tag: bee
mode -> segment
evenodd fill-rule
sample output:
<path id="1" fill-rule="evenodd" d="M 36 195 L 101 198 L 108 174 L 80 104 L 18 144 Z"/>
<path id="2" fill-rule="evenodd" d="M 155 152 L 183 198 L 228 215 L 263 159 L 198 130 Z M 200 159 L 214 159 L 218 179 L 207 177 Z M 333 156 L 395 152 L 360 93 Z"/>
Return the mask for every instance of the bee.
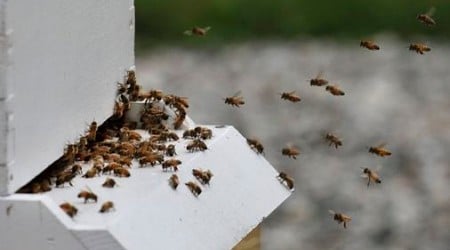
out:
<path id="1" fill-rule="evenodd" d="M 177 155 L 175 149 L 175 145 L 171 144 L 169 144 L 166 149 L 166 154 L 167 156 L 171 156 L 171 157 L 175 155 Z"/>
<path id="2" fill-rule="evenodd" d="M 82 177 L 87 178 L 92 178 L 99 174 L 99 172 L 98 167 L 93 167 L 91 168 L 87 171 L 86 172 Z"/>
<path id="3" fill-rule="evenodd" d="M 58 186 L 63 185 L 64 187 L 64 183 L 69 183 L 70 186 L 73 186 L 71 182 L 72 180 L 76 175 L 76 173 L 62 172 L 56 176 L 56 187 L 60 187 Z"/>
<path id="4" fill-rule="evenodd" d="M 149 164 L 152 166 L 156 165 L 157 163 L 161 163 L 160 164 L 164 161 L 164 157 L 162 154 L 150 153 L 139 159 L 139 161 L 140 167 L 144 167 L 145 165 Z"/>
<path id="5" fill-rule="evenodd" d="M 77 197 L 79 198 L 83 198 L 84 199 L 84 203 L 86 203 L 90 200 L 94 200 L 92 201 L 97 202 L 97 195 L 94 193 L 88 188 L 90 190 L 86 191 L 84 190 L 79 193 Z"/>
<path id="6" fill-rule="evenodd" d="M 186 146 L 186 149 L 190 152 L 199 151 L 203 151 L 208 149 L 207 145 L 201 140 L 199 139 L 195 139 Z"/>
<path id="7" fill-rule="evenodd" d="M 78 210 L 76 207 L 71 204 L 67 202 L 60 204 L 60 208 L 70 217 L 72 218 L 77 214 Z"/>
<path id="8" fill-rule="evenodd" d="M 183 139 L 193 139 L 197 137 L 197 131 L 194 129 L 190 129 L 183 132 Z"/>
<path id="9" fill-rule="evenodd" d="M 286 174 L 285 172 L 280 172 L 278 176 L 277 177 L 280 181 L 280 182 L 284 184 L 291 190 L 294 188 L 294 179 Z"/>
<path id="10" fill-rule="evenodd" d="M 379 50 L 380 48 L 375 42 L 367 40 L 361 40 L 360 43 L 360 47 L 364 47 L 368 49 L 369 50 Z"/>
<path id="11" fill-rule="evenodd" d="M 296 147 L 289 145 L 284 148 L 282 148 L 282 155 L 285 155 L 289 157 L 289 158 L 298 159 L 296 158 L 300 153 L 300 152 Z"/>
<path id="12" fill-rule="evenodd" d="M 281 99 L 286 100 L 287 100 L 294 103 L 298 102 L 302 101 L 301 100 L 300 96 L 296 95 L 294 90 L 290 92 L 286 92 L 280 93 L 281 97 Z"/>
<path id="13" fill-rule="evenodd" d="M 211 139 L 212 137 L 212 130 L 207 128 L 201 127 L 197 127 L 193 130 L 197 130 L 197 134 L 199 134 L 201 139 L 205 140 L 207 139 Z"/>
<path id="14" fill-rule="evenodd" d="M 328 84 L 328 80 L 327 80 L 323 78 L 322 77 L 322 72 L 319 72 L 317 76 L 315 77 L 317 78 L 310 79 L 310 85 L 313 86 L 323 86 Z"/>
<path id="15" fill-rule="evenodd" d="M 177 175 L 176 174 L 172 174 L 172 175 L 169 179 L 169 185 L 175 190 L 176 190 L 178 185 L 179 185 L 179 179 Z"/>
<path id="16" fill-rule="evenodd" d="M 188 99 L 187 97 L 182 97 L 174 95 L 167 95 L 163 97 L 163 99 L 166 105 L 177 108 L 178 110 L 186 108 L 189 108 Z"/>
<path id="17" fill-rule="evenodd" d="M 73 165 L 71 169 L 71 173 L 76 174 L 82 174 L 82 169 L 81 165 L 77 164 L 76 164 L 74 165 Z"/>
<path id="18" fill-rule="evenodd" d="M 107 201 L 103 203 L 100 210 L 98 211 L 101 213 L 110 212 L 108 211 L 114 210 L 114 203 L 111 201 Z"/>
<path id="19" fill-rule="evenodd" d="M 176 115 L 175 119 L 173 123 L 174 130 L 175 129 L 179 129 L 182 125 L 186 117 L 186 113 L 184 112 L 181 113 Z"/>
<path id="20" fill-rule="evenodd" d="M 114 153 L 110 153 L 112 154 L 106 154 L 105 156 L 105 160 L 106 160 L 111 163 L 113 162 L 117 162 L 119 161 L 121 157 L 120 154 Z"/>
<path id="21" fill-rule="evenodd" d="M 264 147 L 261 142 L 257 139 L 253 138 L 246 138 L 247 142 L 251 149 L 255 151 L 260 154 L 264 154 Z"/>
<path id="22" fill-rule="evenodd" d="M 432 17 L 435 11 L 435 8 L 433 7 L 429 9 L 427 13 L 422 14 L 418 14 L 416 18 L 418 20 L 424 24 L 428 26 L 432 26 L 436 24 L 435 20 Z"/>
<path id="23" fill-rule="evenodd" d="M 96 121 L 92 121 L 90 125 L 88 130 L 87 133 L 86 137 L 89 142 L 91 142 L 95 141 L 96 137 L 97 127 L 97 123 Z"/>
<path id="24" fill-rule="evenodd" d="M 387 143 L 383 143 L 379 145 L 374 147 L 369 147 L 369 148 L 368 152 L 371 153 L 375 154 L 381 157 L 390 156 L 392 153 L 386 149 L 384 148 L 386 144 Z"/>
<path id="25" fill-rule="evenodd" d="M 115 168 L 113 171 L 115 176 L 120 177 L 130 177 L 130 172 L 126 169 L 122 167 L 118 168 Z"/>
<path id="26" fill-rule="evenodd" d="M 338 224 L 344 223 L 343 224 L 344 228 L 346 228 L 348 223 L 350 222 L 352 218 L 349 216 L 342 213 L 337 213 L 332 210 L 329 210 L 329 212 L 332 216 L 333 214 L 333 219 L 338 222 Z"/>
<path id="27" fill-rule="evenodd" d="M 208 33 L 207 32 L 212 28 L 208 26 L 208 27 L 201 28 L 196 26 L 189 30 L 184 31 L 183 33 L 186 35 L 190 36 L 194 35 L 199 36 L 204 36 Z"/>
<path id="28" fill-rule="evenodd" d="M 423 55 L 426 51 L 427 52 L 431 51 L 431 48 L 424 44 L 420 43 L 412 43 L 411 45 L 410 43 L 409 49 L 410 51 L 414 51 L 419 54 Z"/>
<path id="29" fill-rule="evenodd" d="M 190 181 L 190 182 L 185 183 L 185 184 L 192 193 L 193 195 L 197 197 L 201 194 L 202 190 L 195 182 Z"/>
<path id="30" fill-rule="evenodd" d="M 241 92 L 241 91 L 236 92 L 233 96 L 224 98 L 223 99 L 226 105 L 227 104 L 228 104 L 232 106 L 239 107 L 242 105 L 246 104 L 245 103 L 242 96 L 240 96 Z"/>
<path id="31" fill-rule="evenodd" d="M 104 187 L 108 188 L 112 188 L 117 185 L 117 184 L 115 180 L 111 178 L 106 178 L 105 182 L 101 185 Z"/>
<path id="32" fill-rule="evenodd" d="M 116 118 L 121 118 L 124 114 L 125 110 L 125 106 L 123 102 L 120 102 L 116 101 L 114 105 L 113 114 Z"/>
<path id="33" fill-rule="evenodd" d="M 197 178 L 197 180 L 201 182 L 201 183 L 205 185 L 206 184 L 210 185 L 209 184 L 210 181 L 213 176 L 212 172 L 209 170 L 204 171 L 200 169 L 193 169 L 192 172 L 193 176 Z"/>
<path id="34" fill-rule="evenodd" d="M 174 159 L 170 159 L 168 160 L 167 160 L 162 163 L 162 167 L 163 171 L 167 171 L 166 170 L 171 168 L 175 171 L 179 170 L 178 169 L 178 165 L 182 163 L 180 160 Z"/>
<path id="35" fill-rule="evenodd" d="M 331 133 L 327 133 L 325 136 L 325 140 L 329 142 L 329 146 L 330 146 L 334 145 L 336 149 L 340 146 L 344 145 L 343 144 L 342 140 L 335 135 Z"/>
<path id="36" fill-rule="evenodd" d="M 368 180 L 367 186 L 368 188 L 371 182 L 372 181 L 376 183 L 381 183 L 381 179 L 378 174 L 378 173 L 373 170 L 372 170 L 368 168 L 363 168 L 363 173 L 362 177 L 367 178 Z"/>
<path id="37" fill-rule="evenodd" d="M 337 85 L 327 85 L 325 89 L 333 95 L 338 96 L 344 96 L 345 94 L 345 92 L 340 89 Z"/>
<path id="38" fill-rule="evenodd" d="M 51 185 L 50 181 L 46 179 L 42 180 L 39 184 L 40 184 L 40 191 L 43 192 L 47 192 L 52 190 L 50 189 L 52 189 L 50 185 Z"/>

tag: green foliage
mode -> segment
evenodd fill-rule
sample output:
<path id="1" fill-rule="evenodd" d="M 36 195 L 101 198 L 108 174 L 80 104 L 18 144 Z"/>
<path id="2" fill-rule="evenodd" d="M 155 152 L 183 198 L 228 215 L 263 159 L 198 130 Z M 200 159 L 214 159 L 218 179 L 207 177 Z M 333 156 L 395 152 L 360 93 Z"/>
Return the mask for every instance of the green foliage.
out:
<path id="1" fill-rule="evenodd" d="M 450 2 L 443 0 L 375 0 L 371 1 L 359 0 L 338 1 L 334 0 L 311 1 L 301 0 L 190 0 L 135 0 L 136 10 L 136 27 L 138 47 L 154 44 L 180 43 L 189 44 L 207 43 L 211 44 L 250 39 L 261 39 L 265 38 L 286 39 L 304 36 L 347 38 L 354 38 L 369 37 L 374 34 L 387 31 L 395 33 L 403 37 L 409 37 L 415 35 L 427 35 L 445 38 L 450 38 Z M 182 35 L 183 31 L 193 26 L 212 26 L 211 31 L 206 38 L 199 39 L 193 39 Z M 438 24 L 434 27 L 426 27 L 415 19 L 417 14 L 426 12 L 431 6 L 436 6 L 436 12 L 434 16 Z"/>

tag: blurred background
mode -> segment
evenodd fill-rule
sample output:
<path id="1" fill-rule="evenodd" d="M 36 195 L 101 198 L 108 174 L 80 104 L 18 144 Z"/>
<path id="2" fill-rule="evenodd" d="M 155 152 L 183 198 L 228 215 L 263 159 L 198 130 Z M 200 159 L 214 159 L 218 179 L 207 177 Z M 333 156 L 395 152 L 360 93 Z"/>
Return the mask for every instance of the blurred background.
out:
<path id="1" fill-rule="evenodd" d="M 136 55 L 138 80 L 147 89 L 154 88 L 190 98 L 189 114 L 198 124 L 232 124 L 245 136 L 259 138 L 265 146 L 266 157 L 278 170 L 282 170 L 296 178 L 296 189 L 292 196 L 263 223 L 262 249 L 450 249 L 450 1 L 381 0 L 373 1 L 348 0 L 344 1 L 245 0 L 241 1 L 225 0 L 170 1 L 136 0 Z M 332 96 L 322 87 L 310 86 L 308 81 L 322 71 L 329 82 L 338 84 L 347 94 L 341 97 Z M 383 183 L 367 187 L 365 179 L 361 178 L 361 167 L 378 168 Z M 222 98 L 234 94 L 240 89 L 247 103 L 239 109 L 224 105 Z M 427 12 L 432 5 L 437 9 L 433 16 L 438 24 L 429 28 L 416 20 L 416 14 Z M 366 148 L 387 141 L 387 148 L 393 152 L 393 156 L 382 158 L 369 154 Z M 346 213 L 353 218 L 347 230 L 332 220 L 329 209 Z M 302 149 L 297 161 L 281 156 L 281 150 L 289 142 Z M 210 26 L 211 30 L 203 37 L 184 36 L 182 32 L 194 26 Z M 424 42 L 433 49 L 423 56 L 407 50 L 410 42 Z M 336 149 L 328 146 L 323 137 L 328 132 L 333 132 L 343 139 L 343 147 Z M 380 45 L 381 51 L 369 51 L 359 47 L 359 39 L 372 39 Z M 291 103 L 281 100 L 278 92 L 294 91 L 303 99 L 298 103 Z"/>

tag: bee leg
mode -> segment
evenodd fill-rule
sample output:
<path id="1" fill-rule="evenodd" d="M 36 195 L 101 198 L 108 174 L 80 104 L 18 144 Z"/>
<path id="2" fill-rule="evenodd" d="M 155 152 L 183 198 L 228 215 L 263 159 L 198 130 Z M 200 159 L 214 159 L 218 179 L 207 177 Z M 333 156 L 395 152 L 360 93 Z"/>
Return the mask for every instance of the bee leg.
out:
<path id="1" fill-rule="evenodd" d="M 293 159 L 297 159 L 296 156 L 293 156 Z"/>
<path id="2" fill-rule="evenodd" d="M 346 228 L 346 222 L 343 223 L 344 228 Z"/>
<path id="3" fill-rule="evenodd" d="M 71 187 L 72 186 L 73 188 L 73 185 L 70 181 L 69 183 Z M 64 184 L 63 182 L 63 186 L 64 188 Z"/>
<path id="4" fill-rule="evenodd" d="M 370 176 L 369 175 L 368 180 L 367 187 L 369 187 L 371 179 L 370 180 Z"/>

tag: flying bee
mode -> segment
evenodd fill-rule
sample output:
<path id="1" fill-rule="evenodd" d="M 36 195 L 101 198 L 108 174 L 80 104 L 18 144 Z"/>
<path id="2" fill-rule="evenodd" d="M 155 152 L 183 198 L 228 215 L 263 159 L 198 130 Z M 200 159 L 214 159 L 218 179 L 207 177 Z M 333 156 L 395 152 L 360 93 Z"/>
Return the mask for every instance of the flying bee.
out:
<path id="1" fill-rule="evenodd" d="M 79 198 L 83 198 L 84 199 L 84 203 L 86 203 L 90 200 L 94 200 L 92 201 L 97 202 L 97 195 L 94 193 L 88 188 L 88 191 L 84 190 L 79 193 L 77 197 Z"/>
<path id="2" fill-rule="evenodd" d="M 202 190 L 195 182 L 190 181 L 190 182 L 185 183 L 185 184 L 192 193 L 193 195 L 197 197 L 201 194 Z"/>
<path id="3" fill-rule="evenodd" d="M 344 145 L 343 144 L 342 140 L 335 135 L 331 133 L 327 133 L 325 136 L 325 140 L 329 142 L 329 146 L 330 146 L 334 145 L 336 149 L 340 146 Z"/>
<path id="4" fill-rule="evenodd" d="M 317 76 L 315 77 L 317 78 L 310 79 L 310 85 L 313 86 L 323 86 L 328 84 L 328 80 L 327 80 L 323 78 L 322 77 L 322 72 L 319 72 Z"/>
<path id="5" fill-rule="evenodd" d="M 178 165 L 182 163 L 182 161 L 175 159 L 171 159 L 167 160 L 162 163 L 162 167 L 163 171 L 166 171 L 171 168 L 175 171 L 179 170 L 178 169 Z"/>
<path id="6" fill-rule="evenodd" d="M 300 96 L 296 95 L 294 90 L 290 92 L 286 92 L 280 93 L 281 97 L 281 99 L 286 100 L 287 100 L 294 103 L 298 102 L 302 101 L 301 100 Z"/>
<path id="7" fill-rule="evenodd" d="M 345 94 L 345 92 L 340 89 L 337 85 L 329 85 L 327 86 L 326 86 L 325 90 L 329 92 L 333 95 L 338 96 L 344 96 Z"/>
<path id="8" fill-rule="evenodd" d="M 289 190 L 292 190 L 294 187 L 294 179 L 286 174 L 285 172 L 279 172 L 279 175 L 277 177 L 280 181 L 281 183 L 287 185 L 285 186 L 289 188 Z"/>
<path id="9" fill-rule="evenodd" d="M 199 36 L 205 36 L 210 29 L 212 28 L 208 26 L 208 27 L 201 28 L 196 26 L 189 30 L 184 31 L 183 34 L 190 36 L 194 35 Z"/>
<path id="10" fill-rule="evenodd" d="M 363 177 L 368 179 L 367 187 L 369 187 L 369 186 L 371 182 L 372 181 L 376 183 L 381 183 L 381 179 L 378 174 L 378 173 L 373 170 L 372 170 L 368 168 L 362 168 L 363 172 L 362 178 Z"/>
<path id="11" fill-rule="evenodd" d="M 346 228 L 348 223 L 350 222 L 352 218 L 349 216 L 342 213 L 337 213 L 332 210 L 329 210 L 329 212 L 332 216 L 333 214 L 333 219 L 338 222 L 338 224 L 344 223 L 343 224 L 344 228 Z"/>
<path id="12" fill-rule="evenodd" d="M 101 213 L 110 212 L 108 211 L 114 210 L 114 203 L 111 201 L 107 201 L 103 203 L 100 210 L 98 211 Z"/>
<path id="13" fill-rule="evenodd" d="M 435 20 L 432 17 L 435 11 L 435 9 L 436 8 L 432 7 L 427 11 L 427 13 L 422 14 L 418 14 L 416 18 L 421 22 L 426 25 L 428 26 L 432 26 L 436 24 Z"/>
<path id="14" fill-rule="evenodd" d="M 409 49 L 410 51 L 414 51 L 419 54 L 423 55 L 426 51 L 427 52 L 431 51 L 431 48 L 426 45 L 422 43 L 412 43 L 411 45 L 410 43 Z"/>
<path id="15" fill-rule="evenodd" d="M 228 104 L 232 106 L 239 107 L 242 105 L 246 104 L 245 103 L 242 96 L 240 96 L 241 92 L 242 91 L 237 91 L 233 96 L 224 98 L 223 99 L 226 105 L 227 104 Z"/>
<path id="16" fill-rule="evenodd" d="M 177 175 L 176 174 L 172 174 L 172 175 L 169 179 L 169 185 L 175 190 L 176 190 L 178 185 L 179 185 L 179 179 Z"/>
<path id="17" fill-rule="evenodd" d="M 255 151 L 259 154 L 264 154 L 264 147 L 261 142 L 257 139 L 253 138 L 246 138 L 247 142 L 251 149 Z"/>
<path id="18" fill-rule="evenodd" d="M 104 187 L 108 188 L 112 188 L 117 185 L 117 184 L 115 180 L 111 178 L 106 178 L 105 182 L 101 185 Z"/>
<path id="19" fill-rule="evenodd" d="M 71 204 L 67 202 L 60 204 L 60 208 L 70 217 L 72 218 L 77 214 L 78 210 L 76 207 Z"/>
<path id="20" fill-rule="evenodd" d="M 300 150 L 295 147 L 291 145 L 287 145 L 286 147 L 282 148 L 281 153 L 282 151 L 282 155 L 288 156 L 290 158 L 297 159 L 296 157 L 300 154 Z"/>
<path id="21" fill-rule="evenodd" d="M 375 42 L 367 40 L 361 40 L 360 43 L 360 47 L 364 47 L 368 49 L 369 50 L 379 50 L 380 48 Z"/>
<path id="22" fill-rule="evenodd" d="M 383 143 L 379 145 L 374 147 L 369 147 L 369 148 L 368 152 L 371 153 L 375 154 L 381 157 L 390 156 L 392 153 L 386 149 L 384 148 L 386 144 L 387 143 Z"/>

